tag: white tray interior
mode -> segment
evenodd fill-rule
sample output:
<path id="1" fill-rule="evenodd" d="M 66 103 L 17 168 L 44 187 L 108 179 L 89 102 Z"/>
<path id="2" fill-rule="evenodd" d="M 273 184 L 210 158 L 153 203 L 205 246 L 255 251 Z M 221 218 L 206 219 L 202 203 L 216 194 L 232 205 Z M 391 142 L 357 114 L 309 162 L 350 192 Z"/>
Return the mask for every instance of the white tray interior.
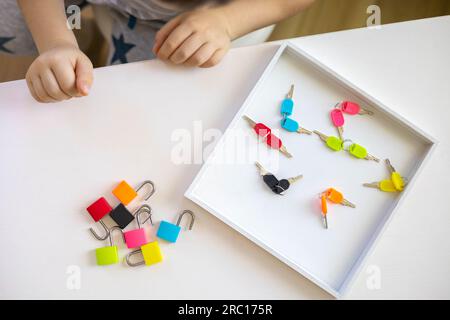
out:
<path id="1" fill-rule="evenodd" d="M 363 187 L 362 183 L 387 179 L 389 175 L 383 159 L 389 158 L 398 171 L 412 183 L 416 174 L 434 145 L 433 140 L 383 105 L 296 48 L 284 44 L 277 53 L 210 157 L 187 192 L 186 196 L 334 295 L 340 296 L 393 212 L 399 201 L 407 192 L 393 194 Z M 337 101 L 345 100 L 355 101 L 375 112 L 374 116 L 346 116 L 344 136 L 366 147 L 370 153 L 383 160 L 379 162 L 355 159 L 345 152 L 334 152 L 327 148 L 316 135 L 303 135 L 282 131 L 280 127 L 280 102 L 285 96 L 291 84 L 295 84 L 293 117 L 302 126 L 311 130 L 315 129 L 329 135 L 338 135 L 331 123 L 329 113 Z M 294 157 L 289 159 L 266 147 L 265 143 L 260 141 L 242 118 L 243 113 L 273 128 Z M 284 196 L 274 195 L 263 183 L 254 164 L 256 159 L 280 179 L 302 174 L 304 178 L 291 186 Z M 328 231 L 323 228 L 318 194 L 329 187 L 333 187 L 343 192 L 345 198 L 356 204 L 356 209 L 329 204 Z M 246 143 L 234 143 L 237 137 Z"/>

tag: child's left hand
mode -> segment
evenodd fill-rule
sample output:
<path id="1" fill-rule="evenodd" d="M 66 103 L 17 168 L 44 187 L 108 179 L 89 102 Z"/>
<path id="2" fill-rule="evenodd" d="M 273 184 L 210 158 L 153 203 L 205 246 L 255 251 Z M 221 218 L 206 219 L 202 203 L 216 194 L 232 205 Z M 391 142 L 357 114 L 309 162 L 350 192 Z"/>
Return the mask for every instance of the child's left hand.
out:
<path id="1" fill-rule="evenodd" d="M 171 62 L 175 64 L 182 64 L 190 66 L 211 67 L 219 63 L 230 47 L 231 37 L 227 19 L 220 9 L 214 8 L 205 8 L 184 13 L 176 17 L 167 23 L 156 35 L 153 50 L 154 54 L 162 60 Z"/>

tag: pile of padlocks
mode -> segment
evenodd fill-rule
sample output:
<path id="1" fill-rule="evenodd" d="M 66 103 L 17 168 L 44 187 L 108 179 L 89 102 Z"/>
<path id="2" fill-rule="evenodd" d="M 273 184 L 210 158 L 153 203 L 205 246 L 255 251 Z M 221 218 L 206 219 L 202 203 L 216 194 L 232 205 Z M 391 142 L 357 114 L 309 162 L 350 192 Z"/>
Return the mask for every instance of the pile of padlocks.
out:
<path id="1" fill-rule="evenodd" d="M 95 250 L 97 265 L 107 265 L 119 263 L 119 251 L 117 246 L 113 244 L 112 237 L 114 231 L 120 232 L 122 236 L 123 241 L 129 249 L 138 249 L 128 253 L 125 258 L 128 265 L 132 267 L 143 265 L 150 265 L 161 262 L 163 258 L 160 247 L 157 241 L 149 241 L 146 230 L 143 226 L 149 220 L 153 227 L 152 210 L 149 205 L 144 204 L 132 213 L 127 207 L 129 203 L 138 197 L 138 192 L 147 185 L 150 189 L 144 198 L 146 202 L 155 192 L 155 185 L 151 180 L 144 181 L 135 191 L 127 182 L 123 181 L 111 192 L 121 202 L 117 207 L 112 208 L 105 198 L 101 197 L 89 206 L 87 210 L 95 222 L 99 222 L 104 230 L 104 234 L 100 235 L 92 228 L 89 229 L 95 238 L 102 241 L 109 239 L 109 246 L 99 248 Z M 175 244 L 181 231 L 180 223 L 184 215 L 188 214 L 191 218 L 188 230 L 192 229 L 195 217 L 192 211 L 188 210 L 184 210 L 179 216 L 176 225 L 166 221 L 160 221 L 156 237 Z M 108 215 L 117 224 L 109 229 L 102 219 Z M 137 224 L 137 229 L 126 231 L 122 231 L 135 219 Z M 138 254 L 142 255 L 142 260 L 134 263 L 131 258 Z M 147 214 L 146 218 L 142 220 L 142 214 Z"/>
<path id="2" fill-rule="evenodd" d="M 349 115 L 373 115 L 372 111 L 363 108 L 357 103 L 350 101 L 344 101 L 338 102 L 330 113 L 331 122 L 338 132 L 338 136 L 328 136 L 316 130 L 310 131 L 300 126 L 298 122 L 289 117 L 292 115 L 294 106 L 293 96 L 294 92 L 294 85 L 292 85 L 288 93 L 281 103 L 281 127 L 288 132 L 295 132 L 309 135 L 313 132 L 324 142 L 327 147 L 333 151 L 346 151 L 355 158 L 375 161 L 380 162 L 378 158 L 368 153 L 367 149 L 351 140 L 344 138 L 344 125 L 345 121 L 344 114 Z M 277 150 L 289 158 L 293 157 L 286 147 L 278 137 L 273 134 L 271 129 L 264 124 L 253 120 L 245 114 L 243 117 L 253 129 L 259 137 L 263 139 L 270 148 Z M 303 176 L 299 175 L 286 179 L 278 180 L 275 175 L 269 172 L 258 162 L 255 163 L 264 182 L 274 194 L 282 195 L 288 190 L 291 184 L 301 179 Z M 391 174 L 391 178 L 377 182 L 369 183 L 365 183 L 364 186 L 375 188 L 385 192 L 401 192 L 405 186 L 407 182 L 393 167 L 388 159 L 385 159 Z M 355 208 L 355 205 L 344 198 L 342 193 L 333 188 L 329 188 L 319 196 L 321 205 L 324 228 L 328 229 L 327 212 L 328 214 L 327 201 Z"/>

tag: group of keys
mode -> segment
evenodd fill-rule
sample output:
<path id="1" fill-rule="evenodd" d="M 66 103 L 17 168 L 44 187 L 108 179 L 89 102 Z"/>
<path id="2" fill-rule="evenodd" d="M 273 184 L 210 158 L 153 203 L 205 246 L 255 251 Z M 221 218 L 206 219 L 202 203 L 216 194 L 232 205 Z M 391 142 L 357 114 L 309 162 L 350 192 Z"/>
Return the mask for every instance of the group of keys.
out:
<path id="1" fill-rule="evenodd" d="M 155 193 L 155 185 L 151 180 L 144 181 L 135 191 L 126 181 L 120 182 L 112 191 L 113 195 L 121 202 L 114 209 L 103 196 L 99 198 L 86 209 L 95 222 L 99 222 L 104 231 L 104 235 L 100 235 L 91 227 L 90 231 L 95 238 L 102 241 L 109 239 L 109 246 L 102 247 L 95 250 L 97 265 L 106 265 L 117 264 L 119 261 L 119 251 L 117 246 L 113 244 L 113 232 L 120 232 L 123 241 L 129 249 L 137 249 L 128 253 L 125 258 L 127 264 L 132 267 L 143 265 L 152 265 L 163 261 L 163 256 L 158 241 L 154 240 L 150 241 L 144 225 L 148 220 L 153 227 L 152 208 L 146 204 L 141 205 L 138 209 L 133 212 L 126 207 L 138 197 L 138 193 L 143 187 L 148 187 L 148 191 L 144 198 L 145 202 Z M 187 215 L 191 218 L 189 226 L 190 231 L 193 226 L 195 217 L 193 212 L 189 210 L 185 210 L 179 215 L 176 225 L 165 220 L 160 221 L 158 229 L 156 233 L 156 237 L 174 244 L 177 240 L 181 230 L 180 224 L 183 216 Z M 102 219 L 108 215 L 117 224 L 109 228 Z M 138 228 L 126 231 L 123 230 L 129 226 L 134 219 Z M 134 255 L 141 255 L 140 261 L 132 261 Z M 141 215 L 146 215 L 145 219 Z"/>
<path id="2" fill-rule="evenodd" d="M 349 101 L 342 101 L 336 104 L 330 114 L 331 120 L 333 124 L 338 130 L 338 137 L 334 136 L 328 136 L 316 130 L 312 131 L 300 126 L 298 122 L 290 117 L 293 113 L 294 103 L 293 99 L 294 85 L 292 85 L 288 93 L 282 102 L 280 112 L 282 116 L 281 127 L 287 131 L 311 135 L 314 131 L 325 144 L 329 148 L 334 151 L 346 151 L 351 155 L 359 159 L 373 160 L 377 162 L 381 161 L 378 158 L 368 153 L 367 149 L 361 145 L 354 142 L 350 139 L 344 139 L 343 134 L 343 128 L 345 121 L 344 114 L 353 115 L 373 115 L 372 111 L 362 108 L 357 103 Z M 253 129 L 266 143 L 269 147 L 278 150 L 287 157 L 292 159 L 292 155 L 283 144 L 281 139 L 274 135 L 270 127 L 262 123 L 258 123 L 245 115 L 243 117 Z"/>
<path id="3" fill-rule="evenodd" d="M 325 143 L 328 148 L 334 151 L 346 151 L 355 158 L 381 162 L 378 158 L 372 155 L 362 146 L 349 139 L 344 139 L 344 126 L 345 120 L 344 115 L 373 115 L 372 111 L 362 108 L 359 104 L 349 101 L 342 101 L 336 104 L 330 114 L 331 122 L 337 128 L 338 136 L 328 136 L 316 130 L 311 131 L 300 126 L 298 122 L 291 118 L 294 106 L 293 96 L 294 92 L 294 85 L 292 85 L 288 93 L 281 104 L 281 127 L 287 131 L 310 135 L 314 132 Z M 243 117 L 253 129 L 257 135 L 263 139 L 269 147 L 278 150 L 288 158 L 292 158 L 292 155 L 283 144 L 280 138 L 274 135 L 269 127 L 262 123 L 258 123 L 245 115 Z M 289 178 L 279 180 L 276 176 L 268 171 L 257 161 L 255 164 L 264 182 L 271 191 L 278 195 L 283 195 L 293 183 L 301 179 L 304 175 L 299 175 Z M 376 182 L 369 183 L 365 183 L 364 186 L 378 189 L 385 192 L 401 192 L 408 181 L 400 175 L 386 158 L 386 163 L 391 174 L 390 178 Z M 343 194 L 334 188 L 329 188 L 319 195 L 321 205 L 324 227 L 328 229 L 327 215 L 328 211 L 327 202 L 344 205 L 348 207 L 355 208 L 356 206 L 344 198 Z"/>

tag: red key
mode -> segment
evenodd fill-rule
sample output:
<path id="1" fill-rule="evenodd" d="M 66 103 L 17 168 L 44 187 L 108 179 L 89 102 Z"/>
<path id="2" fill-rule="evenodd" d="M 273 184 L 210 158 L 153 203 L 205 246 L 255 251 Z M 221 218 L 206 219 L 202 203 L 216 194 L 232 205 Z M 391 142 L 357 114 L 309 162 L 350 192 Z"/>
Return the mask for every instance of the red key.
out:
<path id="1" fill-rule="evenodd" d="M 289 158 L 293 157 L 292 156 L 287 150 L 285 146 L 283 146 L 281 139 L 280 139 L 273 134 L 271 133 L 271 129 L 265 125 L 261 123 L 257 123 L 251 119 L 247 116 L 244 115 L 243 117 L 250 125 L 258 135 L 264 138 L 266 138 L 266 142 L 268 146 L 274 149 L 278 150 Z"/>
<path id="2" fill-rule="evenodd" d="M 365 114 L 372 115 L 373 113 L 374 112 L 361 108 L 360 105 L 354 102 L 348 101 L 344 101 L 339 105 L 341 106 L 341 110 L 346 113 L 352 115 L 357 115 L 355 114 L 363 115 Z"/>
<path id="3" fill-rule="evenodd" d="M 262 137 L 266 137 L 271 134 L 271 129 L 265 125 L 261 123 L 256 123 L 253 128 L 258 135 Z"/>
<path id="4" fill-rule="evenodd" d="M 289 158 L 293 156 L 287 151 L 287 150 L 285 146 L 283 146 L 281 139 L 280 139 L 273 134 L 272 133 L 268 135 L 266 141 L 267 145 L 274 149 L 277 149 Z"/>

